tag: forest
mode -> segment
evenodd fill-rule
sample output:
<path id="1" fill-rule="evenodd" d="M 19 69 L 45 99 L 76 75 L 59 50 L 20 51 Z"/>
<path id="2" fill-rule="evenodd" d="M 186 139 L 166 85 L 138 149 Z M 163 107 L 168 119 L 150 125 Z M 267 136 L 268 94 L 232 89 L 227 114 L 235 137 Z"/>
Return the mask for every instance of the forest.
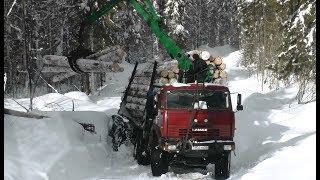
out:
<path id="1" fill-rule="evenodd" d="M 299 82 L 299 91 L 296 98 L 302 103 L 315 100 L 316 55 L 316 19 L 315 0 L 288 0 L 284 1 L 272 0 L 234 0 L 230 1 L 212 0 L 157 0 L 153 2 L 161 18 L 161 24 L 172 38 L 186 51 L 192 50 L 204 45 L 211 47 L 229 45 L 237 50 L 241 50 L 244 58 L 242 65 L 250 68 L 261 83 L 261 88 L 277 88 L 282 84 L 288 85 L 295 82 Z M 110 78 L 110 73 L 91 74 L 71 74 L 61 81 L 53 82 L 52 77 L 57 73 L 42 73 L 43 63 L 42 63 L 44 55 L 55 55 L 66 56 L 79 45 L 77 37 L 81 22 L 88 14 L 104 5 L 107 0 L 75 0 L 71 1 L 61 0 L 54 1 L 46 0 L 4 0 L 4 70 L 6 79 L 5 97 L 18 98 L 40 95 L 52 92 L 56 90 L 62 93 L 74 90 L 81 90 L 88 94 L 96 92 L 98 88 L 104 86 L 106 78 Z M 85 46 L 94 53 L 109 46 L 120 45 L 126 53 L 126 61 L 130 63 L 152 61 L 166 61 L 171 59 L 144 21 L 128 2 L 121 2 L 117 7 L 94 23 L 85 32 Z M 267 87 L 266 83 L 273 85 Z"/>

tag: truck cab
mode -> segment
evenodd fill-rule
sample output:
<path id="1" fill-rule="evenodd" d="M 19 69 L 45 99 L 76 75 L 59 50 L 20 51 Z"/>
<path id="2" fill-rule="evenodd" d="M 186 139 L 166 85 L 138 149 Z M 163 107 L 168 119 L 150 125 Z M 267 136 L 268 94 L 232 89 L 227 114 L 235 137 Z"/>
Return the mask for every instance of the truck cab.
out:
<path id="1" fill-rule="evenodd" d="M 228 88 L 220 85 L 205 83 L 191 83 L 186 84 L 163 86 L 156 98 L 156 115 L 153 121 L 149 140 L 149 144 L 151 157 L 151 166 L 153 175 L 160 175 L 166 172 L 170 164 L 183 164 L 193 166 L 204 167 L 210 163 L 215 163 L 215 173 L 216 177 L 229 177 L 230 169 L 230 152 L 235 149 L 235 144 L 233 140 L 235 128 L 235 119 L 231 101 L 230 93 Z M 237 109 L 242 111 L 241 96 L 238 95 L 238 102 Z"/>

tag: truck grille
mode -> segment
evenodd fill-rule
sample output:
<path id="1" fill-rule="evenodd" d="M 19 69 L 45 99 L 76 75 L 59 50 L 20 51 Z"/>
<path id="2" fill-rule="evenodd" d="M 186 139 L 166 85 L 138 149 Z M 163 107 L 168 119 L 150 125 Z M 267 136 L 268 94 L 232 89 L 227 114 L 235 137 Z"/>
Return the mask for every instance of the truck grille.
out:
<path id="1" fill-rule="evenodd" d="M 201 138 L 214 137 L 218 137 L 219 135 L 219 129 L 207 129 L 207 131 L 192 131 L 192 129 L 190 129 L 189 132 L 189 137 Z M 187 129 L 179 129 L 179 136 L 185 136 L 187 133 Z"/>

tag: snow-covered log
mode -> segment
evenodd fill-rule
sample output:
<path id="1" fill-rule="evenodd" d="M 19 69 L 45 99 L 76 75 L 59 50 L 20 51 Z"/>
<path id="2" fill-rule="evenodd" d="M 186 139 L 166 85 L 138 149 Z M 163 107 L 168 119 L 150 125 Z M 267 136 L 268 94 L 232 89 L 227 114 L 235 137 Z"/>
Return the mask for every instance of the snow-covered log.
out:
<path id="1" fill-rule="evenodd" d="M 127 102 L 135 104 L 145 105 L 146 103 L 146 98 L 141 98 L 132 96 L 128 96 L 127 98 Z"/>
<path id="2" fill-rule="evenodd" d="M 131 85 L 131 89 L 133 90 L 144 91 L 148 91 L 149 89 L 149 85 L 139 84 L 135 84 L 135 83 Z"/>
<path id="3" fill-rule="evenodd" d="M 179 73 L 179 68 L 176 66 L 175 65 L 172 69 L 173 72 L 177 74 Z"/>
<path id="4" fill-rule="evenodd" d="M 224 63 L 221 64 L 217 67 L 221 70 L 225 70 L 226 66 L 226 64 Z"/>
<path id="5" fill-rule="evenodd" d="M 109 72 L 113 71 L 115 72 L 119 71 L 123 71 L 119 65 L 117 63 L 107 62 L 100 61 L 88 59 L 77 59 L 76 63 L 81 70 L 85 72 Z"/>
<path id="6" fill-rule="evenodd" d="M 53 80 L 51 81 L 55 83 L 61 81 L 72 76 L 76 75 L 78 73 L 74 72 L 68 72 L 64 73 L 60 73 L 56 75 L 53 76 L 51 80 Z"/>
<path id="7" fill-rule="evenodd" d="M 169 80 L 170 85 L 171 84 L 176 83 L 178 82 L 176 78 L 173 78 Z"/>
<path id="8" fill-rule="evenodd" d="M 150 77 L 137 77 L 133 79 L 133 83 L 136 84 L 145 85 L 149 85 L 150 83 Z"/>
<path id="9" fill-rule="evenodd" d="M 139 105 L 131 103 L 127 103 L 125 106 L 126 108 L 134 110 L 143 111 L 145 108 L 145 106 L 141 105 Z"/>
<path id="10" fill-rule="evenodd" d="M 167 77 L 169 73 L 168 70 L 164 70 L 161 72 L 161 76 L 164 78 L 166 78 Z"/>
<path id="11" fill-rule="evenodd" d="M 213 61 L 215 65 L 219 65 L 222 64 L 222 59 L 220 57 L 216 57 Z"/>
<path id="12" fill-rule="evenodd" d="M 168 73 L 168 78 L 171 79 L 175 77 L 175 73 L 173 71 L 169 70 Z"/>
<path id="13" fill-rule="evenodd" d="M 142 91 L 130 90 L 129 93 L 130 96 L 138 97 L 145 98 L 147 94 L 147 91 Z"/>
<path id="14" fill-rule="evenodd" d="M 84 72 L 94 72 L 98 73 L 113 72 L 121 72 L 125 69 L 124 68 L 119 66 L 119 64 L 114 62 L 107 62 L 89 59 L 78 59 L 77 58 L 76 63 L 80 70 Z M 67 57 L 63 56 L 48 55 L 44 56 L 44 63 L 51 66 L 54 71 L 58 69 L 53 67 L 61 67 L 61 66 L 65 67 L 69 67 L 70 69 L 71 70 Z M 50 70 L 50 68 L 46 68 L 46 70 Z"/>
<path id="15" fill-rule="evenodd" d="M 69 59 L 65 56 L 49 55 L 45 55 L 43 58 L 43 63 L 48 65 L 55 66 L 59 66 L 70 67 L 68 60 Z"/>
<path id="16" fill-rule="evenodd" d="M 220 73 L 220 77 L 222 78 L 226 78 L 227 76 L 227 74 L 225 70 L 221 70 Z"/>
<path id="17" fill-rule="evenodd" d="M 88 59 L 95 59 L 104 61 L 108 62 L 112 61 L 113 62 L 121 62 L 126 53 L 124 51 L 119 45 L 114 45 L 116 46 L 111 46 L 104 49 L 98 52 L 86 57 Z"/>
<path id="18" fill-rule="evenodd" d="M 169 82 L 170 81 L 166 78 L 162 77 L 161 79 L 160 77 L 159 83 L 165 85 L 163 84 L 168 84 Z"/>
<path id="19" fill-rule="evenodd" d="M 214 75 L 213 73 L 213 78 L 218 78 L 220 73 L 220 71 L 219 70 L 215 70 Z"/>
<path id="20" fill-rule="evenodd" d="M 9 115 L 21 117 L 30 118 L 38 119 L 47 118 L 46 116 L 36 114 L 23 112 L 19 111 L 11 110 L 13 109 L 8 109 L 4 108 L 4 114 L 8 114 Z"/>
<path id="21" fill-rule="evenodd" d="M 41 71 L 43 73 L 56 73 L 69 72 L 73 72 L 71 68 L 70 67 L 60 66 L 46 66 L 42 68 Z"/>

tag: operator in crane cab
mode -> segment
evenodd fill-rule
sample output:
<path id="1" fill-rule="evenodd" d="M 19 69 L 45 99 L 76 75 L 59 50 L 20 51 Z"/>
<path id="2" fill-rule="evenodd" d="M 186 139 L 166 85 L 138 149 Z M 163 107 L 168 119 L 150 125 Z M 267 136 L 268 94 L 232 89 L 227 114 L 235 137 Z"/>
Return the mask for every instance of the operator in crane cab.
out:
<path id="1" fill-rule="evenodd" d="M 193 72 L 195 80 L 197 80 L 197 82 L 204 82 L 206 77 L 205 75 L 205 71 L 204 71 L 207 67 L 207 63 L 197 54 L 193 54 L 193 56 L 192 56 L 194 60 L 193 63 Z"/>

